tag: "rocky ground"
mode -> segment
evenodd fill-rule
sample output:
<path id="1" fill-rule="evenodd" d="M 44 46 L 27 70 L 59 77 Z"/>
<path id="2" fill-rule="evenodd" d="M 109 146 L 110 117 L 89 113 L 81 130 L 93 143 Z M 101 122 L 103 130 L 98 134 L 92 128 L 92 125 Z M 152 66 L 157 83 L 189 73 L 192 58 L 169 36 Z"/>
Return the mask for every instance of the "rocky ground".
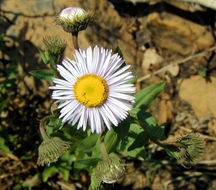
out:
<path id="1" fill-rule="evenodd" d="M 55 18 L 62 8 L 70 6 L 79 6 L 96 14 L 96 21 L 80 34 L 79 43 L 81 48 L 85 49 L 90 45 L 94 46 L 96 44 L 108 48 L 120 47 L 122 51 L 127 64 L 131 64 L 138 77 L 137 90 L 147 85 L 165 80 L 167 84 L 164 91 L 155 102 L 150 111 L 157 119 L 159 123 L 167 123 L 167 133 L 170 138 L 179 137 L 189 131 L 197 131 L 205 140 L 206 144 L 203 156 L 199 164 L 186 169 L 172 161 L 160 150 L 156 147 L 150 147 L 154 153 L 154 159 L 161 161 L 156 164 L 147 164 L 143 161 L 137 160 L 124 179 L 115 185 L 105 187 L 109 189 L 151 189 L 155 190 L 166 189 L 192 189 L 206 189 L 211 190 L 216 189 L 215 173 L 216 169 L 216 154 L 215 150 L 216 142 L 216 72 L 215 40 L 216 12 L 209 8 L 177 2 L 167 3 L 162 2 L 146 4 L 146 3 L 133 4 L 128 1 L 102 0 L 79 0 L 75 1 L 63 0 L 6 0 L 1 2 L 0 15 L 8 21 L 1 24 L 0 33 L 5 33 L 6 44 L 7 48 L 0 52 L 0 69 L 3 74 L 0 73 L 0 80 L 4 82 L 4 66 L 2 60 L 19 62 L 18 72 L 22 79 L 16 81 L 16 88 L 9 103 L 7 112 L 1 112 L 1 126 L 5 127 L 19 142 L 17 151 L 8 156 L 0 150 L 0 189 L 13 189 L 14 184 L 26 181 L 32 177 L 36 172 L 42 170 L 36 165 L 37 147 L 39 143 L 38 124 L 42 116 L 48 114 L 51 103 L 49 99 L 51 93 L 47 91 L 48 83 L 35 79 L 27 73 L 33 69 L 44 68 L 37 49 L 43 49 L 43 38 L 47 35 L 58 35 L 67 42 L 66 56 L 73 58 L 73 46 L 71 42 L 71 36 L 55 24 Z M 35 182 L 36 186 L 51 189 L 79 189 L 72 179 L 69 183 L 58 177 L 54 176 L 46 186 L 40 181 Z M 27 156 L 32 155 L 32 159 L 25 162 L 20 161 L 20 156 Z M 85 186 L 87 176 L 83 174 L 79 183 Z M 25 149 L 28 155 L 21 155 L 20 149 Z"/>

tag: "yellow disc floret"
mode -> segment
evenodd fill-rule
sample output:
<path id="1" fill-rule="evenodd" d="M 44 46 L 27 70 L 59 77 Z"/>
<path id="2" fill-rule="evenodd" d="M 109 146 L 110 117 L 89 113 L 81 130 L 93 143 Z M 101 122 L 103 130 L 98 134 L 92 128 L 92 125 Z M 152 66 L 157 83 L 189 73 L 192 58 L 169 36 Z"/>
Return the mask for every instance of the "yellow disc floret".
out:
<path id="1" fill-rule="evenodd" d="M 109 90 L 106 80 L 101 77 L 95 74 L 87 74 L 83 76 L 78 78 L 74 86 L 74 91 L 75 97 L 79 102 L 87 107 L 93 107 L 102 105 L 106 100 L 108 96 L 108 92 Z"/>

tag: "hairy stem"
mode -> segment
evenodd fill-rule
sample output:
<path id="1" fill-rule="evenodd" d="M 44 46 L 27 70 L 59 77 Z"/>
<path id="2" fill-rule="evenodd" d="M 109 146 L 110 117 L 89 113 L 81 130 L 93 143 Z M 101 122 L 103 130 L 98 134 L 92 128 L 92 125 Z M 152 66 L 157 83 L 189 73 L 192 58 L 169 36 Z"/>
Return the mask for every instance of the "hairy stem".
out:
<path id="1" fill-rule="evenodd" d="M 72 32 L 72 40 L 74 47 L 74 48 L 78 50 L 79 49 L 78 40 L 78 32 L 74 32 L 73 34 Z"/>

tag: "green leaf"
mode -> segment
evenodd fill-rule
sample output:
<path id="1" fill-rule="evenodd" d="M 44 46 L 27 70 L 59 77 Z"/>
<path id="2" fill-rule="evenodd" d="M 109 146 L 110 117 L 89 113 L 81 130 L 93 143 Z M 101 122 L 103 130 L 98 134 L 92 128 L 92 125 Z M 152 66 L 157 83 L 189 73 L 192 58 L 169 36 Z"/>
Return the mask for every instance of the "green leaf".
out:
<path id="1" fill-rule="evenodd" d="M 137 108 L 133 108 L 133 109 L 129 111 L 131 117 L 132 117 L 138 120 L 139 121 L 140 121 L 144 124 L 151 126 L 157 126 L 157 123 L 153 116 L 149 113 Z"/>
<path id="2" fill-rule="evenodd" d="M 6 108 L 9 101 L 9 98 L 6 99 L 1 101 L 0 106 L 0 112 L 3 111 L 4 108 Z"/>
<path id="3" fill-rule="evenodd" d="M 50 61 L 49 62 L 52 69 L 56 69 L 56 67 L 57 61 L 55 56 L 51 56 L 50 59 Z"/>
<path id="4" fill-rule="evenodd" d="M 123 139 L 126 135 L 127 137 L 128 133 L 130 126 L 132 122 L 132 119 L 129 117 L 126 118 L 126 119 L 121 122 L 118 126 L 113 128 L 113 129 L 117 134 L 120 139 Z"/>
<path id="5" fill-rule="evenodd" d="M 118 53 L 123 60 L 123 54 L 119 46 L 117 46 L 114 51 L 114 53 Z"/>
<path id="6" fill-rule="evenodd" d="M 140 156 L 144 158 L 146 157 L 146 153 L 145 148 L 144 146 L 135 148 L 132 150 L 128 150 L 129 147 L 134 143 L 135 139 L 132 137 L 129 136 L 125 138 L 120 144 L 118 148 L 119 148 L 119 150 L 123 152 L 129 156 L 136 158 Z"/>
<path id="7" fill-rule="evenodd" d="M 179 154 L 179 150 L 174 151 L 176 150 L 170 150 L 172 149 L 165 148 L 166 153 L 171 157 L 175 158 L 177 160 L 181 159 L 180 158 Z"/>
<path id="8" fill-rule="evenodd" d="M 65 124 L 61 121 L 62 120 L 57 117 L 52 117 L 48 119 L 50 120 L 49 121 L 48 126 L 54 128 L 54 130 L 58 130 L 62 129 L 62 128 L 64 125 Z"/>
<path id="9" fill-rule="evenodd" d="M 131 123 L 129 132 L 132 133 L 130 132 L 137 134 L 137 135 L 144 131 L 144 129 L 139 125 L 135 123 Z"/>
<path id="10" fill-rule="evenodd" d="M 98 134 L 91 134 L 91 135 L 82 140 L 77 147 L 77 149 L 75 150 L 82 152 L 88 153 L 92 152 L 92 151 L 94 148 L 96 144 L 98 139 L 101 136 Z"/>
<path id="11" fill-rule="evenodd" d="M 40 55 L 44 63 L 47 64 L 49 63 L 49 61 L 46 56 L 44 52 L 40 50 L 39 51 Z"/>
<path id="12" fill-rule="evenodd" d="M 197 66 L 198 74 L 203 77 L 206 77 L 207 75 L 208 69 L 202 66 Z"/>
<path id="13" fill-rule="evenodd" d="M 93 150 L 92 153 L 91 157 L 94 158 L 95 157 L 99 157 L 100 158 L 101 157 L 100 144 L 101 144 L 100 137 L 99 137 Z"/>
<path id="14" fill-rule="evenodd" d="M 128 151 L 130 151 L 139 147 L 143 147 L 148 141 L 149 140 L 149 136 L 148 136 L 147 132 L 143 131 L 145 132 L 142 132 L 138 135 L 133 143 L 128 147 Z"/>
<path id="15" fill-rule="evenodd" d="M 42 178 L 43 182 L 47 182 L 48 178 L 52 176 L 51 175 L 58 172 L 58 168 L 57 170 L 56 166 L 53 165 L 49 167 L 47 166 L 46 166 L 42 173 Z"/>
<path id="16" fill-rule="evenodd" d="M 74 156 L 74 154 L 70 152 L 68 152 L 64 153 L 61 157 L 61 160 L 65 162 L 70 166 L 72 164 Z"/>
<path id="17" fill-rule="evenodd" d="M 115 150 L 118 145 L 120 141 L 120 137 L 119 139 L 118 136 L 116 132 L 112 129 L 108 131 L 105 136 L 104 141 L 105 146 L 108 154 L 114 151 L 115 151 Z"/>
<path id="18" fill-rule="evenodd" d="M 54 71 L 50 69 L 44 69 L 40 70 L 33 70 L 29 72 L 30 74 L 39 79 L 42 79 L 47 81 L 52 82 L 54 77 L 55 77 Z"/>
<path id="19" fill-rule="evenodd" d="M 151 139 L 155 140 L 159 139 L 160 140 L 164 140 L 166 139 L 165 132 L 165 125 L 158 126 L 157 122 L 151 114 L 144 111 L 140 109 L 135 108 L 130 111 L 131 118 L 132 117 L 133 117 L 142 123 L 143 128 L 144 127 L 148 134 Z"/>
<path id="20" fill-rule="evenodd" d="M 144 110 L 148 109 L 152 104 L 159 93 L 163 90 L 166 83 L 164 82 L 159 83 L 150 85 L 136 93 L 135 96 L 136 100 L 134 106 L 134 108 L 140 108 Z"/>
<path id="21" fill-rule="evenodd" d="M 103 189 L 103 186 L 101 185 L 101 181 L 100 181 L 96 178 L 94 174 L 92 175 L 91 176 L 91 183 L 89 189 L 92 190 Z"/>
<path id="22" fill-rule="evenodd" d="M 57 169 L 61 172 L 64 177 L 64 181 L 65 179 L 67 181 L 69 178 L 70 174 L 71 166 L 68 166 L 65 162 L 61 162 L 60 165 L 57 166 Z"/>
<path id="23" fill-rule="evenodd" d="M 10 154 L 8 153 L 12 153 L 11 152 L 7 145 L 5 145 L 5 139 L 1 137 L 0 138 L 0 150 L 2 150 L 4 152 Z"/>
<path id="24" fill-rule="evenodd" d="M 94 166 L 98 165 L 96 164 L 102 159 L 96 158 L 88 158 L 90 159 L 76 160 L 76 163 L 80 163 L 81 164 L 86 166 L 84 167 Z"/>

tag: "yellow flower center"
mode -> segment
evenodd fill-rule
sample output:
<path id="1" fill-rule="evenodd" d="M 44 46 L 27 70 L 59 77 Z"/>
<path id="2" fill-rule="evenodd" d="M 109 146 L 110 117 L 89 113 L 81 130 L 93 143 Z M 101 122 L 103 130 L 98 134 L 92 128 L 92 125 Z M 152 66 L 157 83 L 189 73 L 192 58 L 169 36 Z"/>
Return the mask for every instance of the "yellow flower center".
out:
<path id="1" fill-rule="evenodd" d="M 101 77 L 95 74 L 87 74 L 83 76 L 78 78 L 74 86 L 74 91 L 75 97 L 79 102 L 87 107 L 93 107 L 102 105 L 104 103 L 108 96 L 108 93 L 109 89 L 106 81 Z"/>

